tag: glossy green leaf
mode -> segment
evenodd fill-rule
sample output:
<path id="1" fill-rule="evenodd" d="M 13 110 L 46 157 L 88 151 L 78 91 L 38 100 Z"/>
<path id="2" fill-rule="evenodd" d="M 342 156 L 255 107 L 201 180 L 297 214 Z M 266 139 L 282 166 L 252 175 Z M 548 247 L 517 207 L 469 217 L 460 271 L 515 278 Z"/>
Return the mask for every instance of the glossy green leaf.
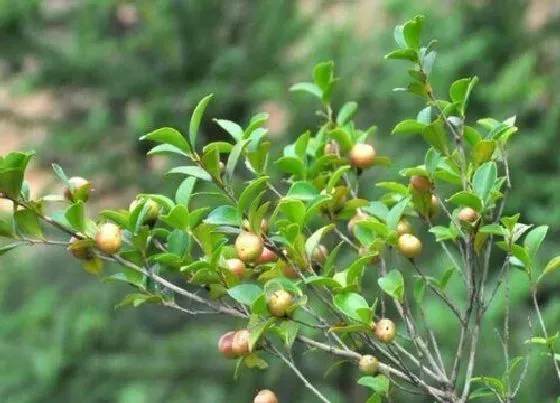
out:
<path id="1" fill-rule="evenodd" d="M 196 181 L 196 177 L 191 177 L 186 178 L 180 185 L 177 189 L 175 196 L 175 201 L 177 204 L 181 204 L 188 208 L 189 203 Z"/>
<path id="2" fill-rule="evenodd" d="M 393 268 L 386 276 L 378 278 L 378 284 L 381 289 L 386 293 L 402 302 L 404 296 L 404 292 L 405 288 L 404 279 L 399 271 Z"/>
<path id="3" fill-rule="evenodd" d="M 475 172 L 473 176 L 473 192 L 482 202 L 485 207 L 489 202 L 492 190 L 497 179 L 497 168 L 495 162 L 487 162 L 479 167 Z"/>
<path id="4" fill-rule="evenodd" d="M 316 97 L 320 99 L 322 99 L 323 92 L 321 88 L 316 85 L 316 84 L 308 82 L 301 82 L 293 85 L 290 89 L 290 91 L 296 91 L 305 92 L 311 94 Z"/>
<path id="5" fill-rule="evenodd" d="M 357 321 L 362 323 L 369 324 L 369 315 L 367 312 L 370 308 L 366 300 L 360 294 L 354 293 L 343 293 L 333 296 L 333 303 L 338 310 L 353 319 Z"/>
<path id="6" fill-rule="evenodd" d="M 207 107 L 209 103 L 213 96 L 213 94 L 209 94 L 200 101 L 195 108 L 191 117 L 189 125 L 189 137 L 191 146 L 194 148 L 196 143 L 196 140 L 201 122 L 202 118 Z"/>
<path id="7" fill-rule="evenodd" d="M 409 120 L 404 120 L 398 123 L 392 130 L 391 134 L 395 135 L 416 134 L 421 134 L 427 125 L 416 120 L 412 119 L 407 119 Z"/>
<path id="8" fill-rule="evenodd" d="M 181 174 L 190 176 L 201 179 L 205 181 L 211 181 L 212 179 L 209 173 L 200 167 L 196 166 L 181 166 L 173 168 L 166 174 Z"/>
<path id="9" fill-rule="evenodd" d="M 238 142 L 242 139 L 243 135 L 243 129 L 236 123 L 232 121 L 224 119 L 212 119 L 234 139 Z"/>
<path id="10" fill-rule="evenodd" d="M 299 200 L 306 202 L 314 200 L 319 195 L 319 191 L 310 183 L 306 182 L 296 182 L 292 184 L 285 197 L 290 199 L 294 199 Z"/>
<path id="11" fill-rule="evenodd" d="M 228 294 L 234 299 L 238 302 L 245 305 L 251 306 L 256 300 L 264 291 L 258 286 L 254 284 L 240 284 L 228 290 Z"/>
<path id="12" fill-rule="evenodd" d="M 375 377 L 366 376 L 368 377 L 362 377 L 357 381 L 361 385 L 367 387 L 382 395 L 387 396 L 389 389 L 390 384 L 389 379 L 383 375 L 379 375 Z"/>
<path id="13" fill-rule="evenodd" d="M 23 235 L 33 237 L 42 238 L 43 234 L 39 218 L 37 214 L 33 211 L 28 209 L 19 210 L 14 213 L 14 219 L 17 231 Z"/>
<path id="14" fill-rule="evenodd" d="M 145 135 L 140 138 L 142 140 L 149 140 L 160 143 L 168 144 L 172 146 L 176 147 L 180 150 L 186 153 L 190 153 L 190 148 L 188 143 L 179 131 L 173 128 L 169 127 L 162 127 L 164 128 L 157 129 Z"/>
<path id="15" fill-rule="evenodd" d="M 235 227 L 239 227 L 241 224 L 241 216 L 239 212 L 236 208 L 232 206 L 224 205 L 225 206 L 220 206 L 213 210 L 204 221 L 210 224 L 223 225 Z"/>
<path id="16" fill-rule="evenodd" d="M 72 228 L 80 232 L 84 232 L 86 223 L 85 222 L 86 217 L 85 216 L 85 209 L 83 201 L 79 201 L 69 206 L 65 212 L 65 217 L 68 222 Z"/>
<path id="17" fill-rule="evenodd" d="M 466 206 L 472 208 L 478 212 L 482 212 L 482 201 L 474 194 L 468 191 L 461 191 L 454 194 L 447 200 L 461 206 Z"/>
<path id="18" fill-rule="evenodd" d="M 350 121 L 356 112 L 358 107 L 358 103 L 352 101 L 344 104 L 341 109 L 340 109 L 336 119 L 337 123 L 339 126 L 343 126 Z"/>
<path id="19" fill-rule="evenodd" d="M 179 230 L 186 230 L 189 226 L 189 213 L 185 205 L 179 204 L 174 207 L 168 214 L 160 216 L 160 220 L 168 225 L 173 228 Z"/>

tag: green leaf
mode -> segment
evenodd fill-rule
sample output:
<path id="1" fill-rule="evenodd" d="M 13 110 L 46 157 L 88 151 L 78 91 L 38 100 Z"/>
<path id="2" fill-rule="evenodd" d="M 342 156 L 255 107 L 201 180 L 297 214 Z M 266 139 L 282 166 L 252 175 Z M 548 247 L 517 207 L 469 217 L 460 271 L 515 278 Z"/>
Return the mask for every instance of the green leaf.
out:
<path id="1" fill-rule="evenodd" d="M 389 379 L 383 375 L 379 375 L 375 377 L 366 376 L 368 377 L 362 377 L 357 381 L 361 385 L 367 387 L 382 395 L 387 396 L 389 389 L 390 384 Z"/>
<path id="2" fill-rule="evenodd" d="M 352 101 L 344 104 L 340 110 L 337 116 L 336 121 L 339 126 L 343 126 L 347 123 L 349 122 L 356 112 L 358 107 L 358 103 Z"/>
<path id="3" fill-rule="evenodd" d="M 492 387 L 502 396 L 503 396 L 504 390 L 504 386 L 500 379 L 489 377 L 473 377 L 471 381 L 473 383 L 482 383 L 486 385 L 490 385 Z"/>
<path id="4" fill-rule="evenodd" d="M 404 289 L 405 285 L 404 283 L 404 279 L 399 271 L 393 268 L 386 276 L 378 278 L 378 284 L 381 289 L 386 293 L 402 302 L 404 297 Z"/>
<path id="5" fill-rule="evenodd" d="M 390 60 L 405 60 L 413 62 L 417 62 L 418 60 L 418 54 L 415 50 L 411 49 L 400 49 L 393 51 L 385 55 L 385 59 Z"/>
<path id="6" fill-rule="evenodd" d="M 554 272 L 560 268 L 560 256 L 556 256 L 548 262 L 544 270 L 540 276 L 539 277 L 538 281 L 542 280 L 545 276 Z"/>
<path id="7" fill-rule="evenodd" d="M 205 181 L 212 181 L 212 176 L 202 168 L 197 166 L 180 166 L 174 168 L 170 170 L 167 174 L 181 174 L 190 176 L 201 179 Z"/>
<path id="8" fill-rule="evenodd" d="M 453 102 L 457 103 L 459 106 L 459 110 L 463 116 L 465 111 L 465 110 L 468 105 L 468 103 L 472 90 L 478 81 L 478 77 L 474 77 L 470 78 L 466 78 L 455 81 L 451 86 L 450 91 L 450 96 Z"/>
<path id="9" fill-rule="evenodd" d="M 213 119 L 217 124 L 229 134 L 238 142 L 242 139 L 243 135 L 243 129 L 236 123 L 232 121 L 224 119 Z"/>
<path id="10" fill-rule="evenodd" d="M 323 91 L 328 90 L 334 77 L 333 78 L 334 62 L 332 61 L 325 62 L 319 63 L 314 66 L 313 72 L 313 76 L 315 84 Z"/>
<path id="11" fill-rule="evenodd" d="M 308 82 L 301 82 L 293 85 L 290 89 L 290 91 L 297 91 L 306 92 L 320 99 L 322 99 L 323 92 L 321 88 L 316 85 L 316 84 Z"/>
<path id="12" fill-rule="evenodd" d="M 433 147 L 439 151 L 443 154 L 448 155 L 447 135 L 445 131 L 445 125 L 442 119 L 439 118 L 431 124 L 425 127 L 421 134 L 424 139 L 429 145 Z"/>
<path id="13" fill-rule="evenodd" d="M 162 300 L 161 296 L 136 293 L 132 293 L 127 295 L 119 304 L 117 304 L 116 308 L 120 308 L 131 304 L 135 308 L 147 302 L 160 303 Z"/>
<path id="14" fill-rule="evenodd" d="M 27 209 L 23 210 L 19 210 L 14 213 L 14 219 L 18 233 L 28 236 L 42 238 L 43 234 L 39 218 L 37 214 L 34 211 Z"/>
<path id="15" fill-rule="evenodd" d="M 456 230 L 454 226 L 448 228 L 448 227 L 437 226 L 430 229 L 429 232 L 433 233 L 436 237 L 436 241 L 439 242 L 447 240 L 453 240 L 457 238 L 460 234 L 457 229 Z"/>
<path id="16" fill-rule="evenodd" d="M 398 123 L 393 129 L 391 133 L 393 135 L 416 134 L 421 134 L 427 125 L 423 123 L 413 119 L 407 119 L 409 120 L 404 120 Z"/>
<path id="17" fill-rule="evenodd" d="M 0 237 L 14 238 L 12 237 L 14 236 L 13 229 L 13 223 L 11 218 L 8 220 L 0 219 Z"/>
<path id="18" fill-rule="evenodd" d="M 189 155 L 177 147 L 169 144 L 161 144 L 152 148 L 147 154 L 148 156 L 160 154 L 174 154 L 183 156 L 188 157 Z"/>
<path id="19" fill-rule="evenodd" d="M 209 94 L 200 101 L 195 108 L 191 117 L 189 127 L 189 137 L 191 146 L 194 148 L 196 143 L 196 140 L 203 115 L 209 103 L 213 96 L 213 94 Z"/>
<path id="20" fill-rule="evenodd" d="M 548 226 L 539 226 L 528 233 L 525 238 L 524 245 L 530 258 L 533 259 L 535 258 L 536 254 L 545 238 L 548 230 Z"/>
<path id="21" fill-rule="evenodd" d="M 349 132 L 345 128 L 338 127 L 328 132 L 328 137 L 329 137 L 337 141 L 340 146 L 341 151 L 344 152 L 350 150 L 353 145 L 352 137 Z"/>
<path id="22" fill-rule="evenodd" d="M 479 232 L 487 233 L 502 236 L 504 236 L 504 229 L 500 225 L 495 223 L 491 223 L 483 226 L 479 228 Z"/>
<path id="23" fill-rule="evenodd" d="M 311 261 L 313 253 L 319 245 L 321 240 L 325 233 L 333 229 L 335 225 L 331 223 L 331 225 L 326 226 L 315 231 L 305 242 L 305 249 L 308 260 Z"/>
<path id="24" fill-rule="evenodd" d="M 403 33 L 404 39 L 408 47 L 415 50 L 419 50 L 420 44 L 420 37 L 424 23 L 425 17 L 420 15 L 404 24 L 403 29 Z"/>
<path id="25" fill-rule="evenodd" d="M 83 201 L 78 201 L 70 206 L 65 212 L 65 217 L 68 222 L 72 227 L 74 229 L 81 232 L 85 231 L 85 209 Z"/>
<path id="26" fill-rule="evenodd" d="M 245 364 L 248 368 L 252 369 L 256 368 L 261 370 L 265 370 L 269 367 L 268 366 L 267 362 L 261 358 L 255 353 L 251 353 L 243 358 Z"/>
<path id="27" fill-rule="evenodd" d="M 460 192 L 453 194 L 448 200 L 460 206 L 467 206 L 472 208 L 478 212 L 482 212 L 482 202 L 477 196 L 472 193 L 468 191 L 460 191 Z"/>
<path id="28" fill-rule="evenodd" d="M 240 284 L 228 290 L 228 294 L 234 299 L 238 302 L 245 305 L 251 306 L 264 291 L 258 286 L 254 284 Z"/>
<path id="29" fill-rule="evenodd" d="M 415 301 L 419 304 L 423 303 L 422 302 L 424 297 L 426 284 L 423 278 L 417 278 L 414 285 L 414 290 L 413 290 Z"/>
<path id="30" fill-rule="evenodd" d="M 190 153 L 191 151 L 189 145 L 186 140 L 179 131 L 173 128 L 169 127 L 164 127 L 155 130 L 141 137 L 140 140 L 149 140 L 160 143 L 168 144 L 172 146 L 176 147 L 180 150 L 186 153 Z"/>
<path id="31" fill-rule="evenodd" d="M 330 176 L 329 180 L 325 189 L 328 195 L 340 180 L 344 174 L 345 173 L 352 168 L 348 165 L 345 165 L 340 167 Z"/>
<path id="32" fill-rule="evenodd" d="M 495 183 L 497 180 L 497 168 L 495 162 L 487 162 L 479 167 L 475 172 L 473 176 L 473 191 L 475 195 L 479 197 L 483 204 L 483 206 L 487 206 L 487 205 L 490 200 L 491 193 Z"/>
<path id="33" fill-rule="evenodd" d="M 205 222 L 210 224 L 223 225 L 235 227 L 239 227 L 241 224 L 241 216 L 238 210 L 232 206 L 224 205 L 218 207 L 212 211 L 204 221 Z"/>
<path id="34" fill-rule="evenodd" d="M 103 271 L 103 261 L 98 257 L 96 257 L 92 259 L 89 259 L 83 263 L 83 269 L 88 273 L 92 275 L 97 276 L 101 275 Z"/>
<path id="35" fill-rule="evenodd" d="M 288 191 L 285 197 L 289 199 L 293 199 L 300 200 L 305 202 L 314 200 L 320 194 L 317 190 L 311 183 L 305 182 L 294 182 Z"/>
<path id="36" fill-rule="evenodd" d="M 353 319 L 362 323 L 369 324 L 370 316 L 368 312 L 370 308 L 366 300 L 360 294 L 354 293 L 342 293 L 334 296 L 333 299 L 333 303 L 338 310 Z"/>
<path id="37" fill-rule="evenodd" d="M 249 331 L 249 351 L 252 351 L 259 340 L 262 336 L 268 329 L 276 320 L 276 318 L 270 318 L 266 320 L 259 320 L 257 324 L 253 326 L 254 325 L 249 325 L 248 329 Z"/>
<path id="38" fill-rule="evenodd" d="M 240 156 L 244 148 L 245 148 L 249 141 L 248 138 L 237 143 L 233 148 L 229 155 L 226 167 L 226 177 L 228 182 L 232 182 L 233 174 Z"/>
<path id="39" fill-rule="evenodd" d="M 185 205 L 179 204 L 174 207 L 167 215 L 162 215 L 159 217 L 161 221 L 165 223 L 171 227 L 178 230 L 186 230 L 189 225 L 189 213 Z"/>
<path id="40" fill-rule="evenodd" d="M 474 146 L 472 152 L 471 156 L 474 167 L 476 168 L 482 164 L 490 161 L 495 149 L 497 145 L 497 142 L 493 140 L 481 140 Z"/>
<path id="41" fill-rule="evenodd" d="M 318 286 L 322 286 L 335 290 L 341 288 L 342 285 L 332 278 L 314 275 L 310 276 L 305 277 L 305 284 L 315 285 Z"/>
<path id="42" fill-rule="evenodd" d="M 296 224 L 301 228 L 303 228 L 303 223 L 305 219 L 306 208 L 303 202 L 299 200 L 282 199 L 279 204 L 278 207 L 286 217 L 287 219 Z"/>
<path id="43" fill-rule="evenodd" d="M 494 396 L 494 392 L 487 388 L 478 388 L 474 390 L 469 394 L 469 400 L 473 400 L 478 398 L 485 397 Z"/>
<path id="44" fill-rule="evenodd" d="M 299 175 L 300 177 L 304 178 L 306 169 L 303 161 L 296 157 L 288 156 L 284 156 L 276 160 L 275 163 L 279 169 L 283 172 L 295 175 Z"/>
<path id="45" fill-rule="evenodd" d="M 55 173 L 62 181 L 66 186 L 69 186 L 69 182 L 68 178 L 64 172 L 63 168 L 57 164 L 53 163 L 52 166 L 53 170 Z"/>
<path id="46" fill-rule="evenodd" d="M 299 324 L 295 322 L 291 321 L 284 321 L 279 327 L 283 337 L 285 346 L 288 348 L 291 348 L 295 341 L 299 330 Z"/>
<path id="47" fill-rule="evenodd" d="M 262 176 L 248 183 L 239 197 L 238 204 L 238 209 L 241 214 L 246 213 L 251 205 L 255 200 L 258 194 L 262 192 L 267 186 L 269 177 L 267 176 Z"/>
<path id="48" fill-rule="evenodd" d="M 186 178 L 177 189 L 175 196 L 175 203 L 184 205 L 184 206 L 188 207 L 189 203 L 196 181 L 196 177 L 190 177 Z"/>
<path id="49" fill-rule="evenodd" d="M 391 229 L 396 229 L 399 221 L 402 215 L 411 199 L 412 198 L 408 197 L 403 199 L 393 206 L 389 211 L 386 218 L 387 226 Z"/>

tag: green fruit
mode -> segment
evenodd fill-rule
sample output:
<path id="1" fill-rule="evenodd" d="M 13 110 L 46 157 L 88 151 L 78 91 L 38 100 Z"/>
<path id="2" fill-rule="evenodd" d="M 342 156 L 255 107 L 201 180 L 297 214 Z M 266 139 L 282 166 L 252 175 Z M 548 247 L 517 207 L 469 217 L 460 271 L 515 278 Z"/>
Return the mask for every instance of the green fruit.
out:
<path id="1" fill-rule="evenodd" d="M 369 355 L 362 355 L 360 358 L 359 363 L 359 367 L 360 371 L 364 373 L 369 375 L 374 374 L 379 371 L 379 362 L 375 356 L 367 354 Z"/>
<path id="2" fill-rule="evenodd" d="M 91 190 L 91 186 L 90 182 L 85 179 L 81 177 L 71 177 L 68 181 L 68 185 L 64 189 L 64 196 L 68 201 L 73 202 L 81 201 L 86 202 L 88 201 Z"/>
<path id="3" fill-rule="evenodd" d="M 422 242 L 417 238 L 413 235 L 407 233 L 402 235 L 398 238 L 397 245 L 398 251 L 404 256 L 411 259 L 417 257 L 421 252 L 423 248 Z"/>

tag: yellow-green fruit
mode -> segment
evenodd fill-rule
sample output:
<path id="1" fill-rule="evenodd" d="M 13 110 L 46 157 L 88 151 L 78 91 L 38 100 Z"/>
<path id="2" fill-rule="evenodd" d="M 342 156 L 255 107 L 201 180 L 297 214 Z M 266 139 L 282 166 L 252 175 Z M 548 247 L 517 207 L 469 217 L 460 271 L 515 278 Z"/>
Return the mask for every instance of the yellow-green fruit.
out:
<path id="1" fill-rule="evenodd" d="M 81 177 L 70 177 L 68 181 L 68 185 L 64 189 L 64 195 L 67 200 L 73 202 L 81 201 L 86 202 L 88 201 L 91 190 L 91 185 L 89 181 Z"/>
<path id="2" fill-rule="evenodd" d="M 432 189 L 432 185 L 428 178 L 424 176 L 421 176 L 417 175 L 415 176 L 411 176 L 410 179 L 410 184 L 416 191 L 421 192 L 427 192 L 431 190 Z"/>
<path id="3" fill-rule="evenodd" d="M 403 218 L 403 219 L 400 220 L 397 225 L 397 229 L 396 229 L 399 235 L 402 235 L 408 233 L 412 233 L 412 228 L 410 224 L 407 220 Z"/>
<path id="4" fill-rule="evenodd" d="M 359 363 L 359 367 L 360 371 L 364 373 L 369 375 L 374 374 L 379 370 L 379 362 L 375 356 L 367 354 L 369 355 L 362 355 L 360 358 Z"/>
<path id="5" fill-rule="evenodd" d="M 258 392 L 257 396 L 254 398 L 254 402 L 252 403 L 279 403 L 278 399 L 273 391 L 264 389 Z"/>
<path id="6" fill-rule="evenodd" d="M 404 256 L 411 259 L 417 257 L 421 253 L 423 246 L 421 241 L 413 235 L 409 234 L 403 234 L 398 238 L 397 247 L 400 253 Z"/>
<path id="7" fill-rule="evenodd" d="M 84 245 L 85 241 L 79 239 L 75 237 L 71 237 L 69 241 L 68 251 L 75 257 L 82 260 L 90 260 L 93 256 L 93 251 L 91 247 Z"/>
<path id="8" fill-rule="evenodd" d="M 460 221 L 472 223 L 476 221 L 479 217 L 479 214 L 473 209 L 469 207 L 461 209 L 458 213 L 457 216 Z"/>
<path id="9" fill-rule="evenodd" d="M 245 262 L 253 262 L 257 260 L 261 255 L 263 251 L 264 247 L 264 243 L 262 239 L 253 233 L 244 231 L 240 233 L 235 242 L 235 246 L 239 259 Z"/>
<path id="10" fill-rule="evenodd" d="M 236 258 L 232 258 L 227 260 L 226 263 L 227 268 L 229 269 L 231 273 L 238 277 L 242 277 L 245 273 L 246 269 L 245 265 L 242 260 Z"/>
<path id="11" fill-rule="evenodd" d="M 144 218 L 144 222 L 150 223 L 154 223 L 157 219 L 159 215 L 161 210 L 159 205 L 154 201 L 148 198 L 145 202 L 145 206 L 147 206 L 147 210 L 146 214 Z M 134 200 L 129 207 L 129 211 L 132 212 L 134 211 L 140 202 L 138 200 Z"/>
<path id="12" fill-rule="evenodd" d="M 122 243 L 121 236 L 121 230 L 116 224 L 112 223 L 104 223 L 99 226 L 95 237 L 96 245 L 98 249 L 107 254 L 113 254 L 119 251 L 121 247 Z"/>
<path id="13" fill-rule="evenodd" d="M 323 264 L 326 260 L 328 256 L 328 251 L 326 247 L 322 245 L 318 245 L 314 250 L 312 254 L 312 259 L 317 262 L 321 264 Z"/>
<path id="14" fill-rule="evenodd" d="M 291 306 L 293 302 L 293 298 L 291 294 L 284 290 L 279 290 L 269 297 L 268 302 L 268 309 L 271 314 L 275 316 L 281 317 L 286 315 L 287 311 Z"/>
<path id="15" fill-rule="evenodd" d="M 376 323 L 374 331 L 375 337 L 380 341 L 384 343 L 388 343 L 392 342 L 395 338 L 396 334 L 396 327 L 394 322 L 388 319 L 384 318 Z"/>
<path id="16" fill-rule="evenodd" d="M 245 329 L 236 332 L 233 337 L 232 342 L 232 353 L 238 356 L 247 355 L 249 352 L 249 331 Z"/>
<path id="17" fill-rule="evenodd" d="M 349 221 L 347 227 L 348 225 L 348 231 L 350 234 L 354 234 L 354 232 L 357 222 L 369 218 L 369 215 L 364 213 L 360 211 L 358 211 Z"/>
<path id="18" fill-rule="evenodd" d="M 349 158 L 352 165 L 357 167 L 363 169 L 367 168 L 373 165 L 376 155 L 376 151 L 374 147 L 368 144 L 357 144 L 352 147 L 349 154 Z"/>

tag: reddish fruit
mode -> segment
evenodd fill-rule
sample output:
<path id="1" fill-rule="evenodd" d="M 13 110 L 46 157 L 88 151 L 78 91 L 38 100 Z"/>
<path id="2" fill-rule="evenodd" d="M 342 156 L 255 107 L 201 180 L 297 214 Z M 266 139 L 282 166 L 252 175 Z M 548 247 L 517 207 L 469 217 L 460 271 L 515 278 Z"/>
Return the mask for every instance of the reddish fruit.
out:
<path id="1" fill-rule="evenodd" d="M 71 237 L 69 241 L 68 251 L 75 257 L 82 260 L 90 260 L 93 256 L 93 251 L 91 247 L 87 245 L 88 241 L 82 240 L 75 237 Z"/>
<path id="2" fill-rule="evenodd" d="M 245 274 L 246 270 L 245 264 L 241 260 L 236 258 L 232 258 L 227 260 L 226 263 L 227 268 L 237 277 L 241 277 Z"/>
<path id="3" fill-rule="evenodd" d="M 264 243 L 262 239 L 255 234 L 251 232 L 241 232 L 236 240 L 235 245 L 239 259 L 245 262 L 252 262 L 258 259 L 261 255 L 263 251 L 264 247 Z"/>
<path id="4" fill-rule="evenodd" d="M 410 184 L 416 191 L 421 192 L 427 192 L 431 190 L 432 189 L 432 185 L 428 178 L 424 176 L 420 176 L 416 175 L 418 176 L 411 176 L 410 179 Z"/>
<path id="5" fill-rule="evenodd" d="M 323 264 L 326 260 L 328 256 L 328 251 L 326 247 L 322 245 L 318 245 L 314 250 L 312 254 L 312 259 L 317 262 L 321 264 Z"/>
<path id="6" fill-rule="evenodd" d="M 362 355 L 360 358 L 359 363 L 359 367 L 360 371 L 364 373 L 369 375 L 374 374 L 379 370 L 379 362 L 376 357 L 372 355 L 366 354 L 368 355 Z"/>
<path id="7" fill-rule="evenodd" d="M 271 250 L 266 247 L 263 247 L 263 250 L 260 256 L 256 261 L 257 264 L 263 264 L 271 262 L 277 260 L 277 256 L 274 251 Z"/>
<path id="8" fill-rule="evenodd" d="M 253 403 L 278 403 L 278 399 L 273 391 L 264 389 L 258 392 L 257 396 L 255 398 Z"/>
<path id="9" fill-rule="evenodd" d="M 236 333 L 235 331 L 231 331 L 222 335 L 219 340 L 218 345 L 219 351 L 225 356 L 223 357 L 230 359 L 235 358 L 238 356 L 233 352 L 232 347 L 233 343 L 233 339 Z"/>
<path id="10" fill-rule="evenodd" d="M 374 147 L 368 144 L 357 144 L 352 147 L 349 154 L 349 158 L 352 165 L 357 167 L 363 169 L 367 168 L 373 165 L 376 155 L 376 151 Z"/>
<path id="11" fill-rule="evenodd" d="M 324 153 L 325 155 L 330 154 L 339 154 L 340 150 L 340 147 L 335 143 L 326 143 L 324 147 Z"/>
<path id="12" fill-rule="evenodd" d="M 403 234 L 398 238 L 397 247 L 400 253 L 404 256 L 411 259 L 417 257 L 421 253 L 423 246 L 421 241 L 413 235 L 409 234 Z"/>
<path id="13" fill-rule="evenodd" d="M 249 331 L 245 329 L 236 332 L 233 337 L 232 342 L 232 351 L 235 355 L 240 356 L 249 354 Z"/>
<path id="14" fill-rule="evenodd" d="M 473 209 L 469 207 L 461 209 L 458 213 L 457 216 L 460 221 L 471 223 L 475 222 L 479 217 L 479 214 Z"/>
<path id="15" fill-rule="evenodd" d="M 364 220 L 370 217 L 369 216 L 369 215 L 364 213 L 360 211 L 359 211 L 349 220 L 348 225 L 348 231 L 350 234 L 354 234 L 355 227 L 358 221 Z"/>
<path id="16" fill-rule="evenodd" d="M 407 220 L 403 218 L 403 219 L 400 220 L 397 225 L 397 229 L 396 229 L 399 235 L 402 235 L 408 233 L 412 233 L 412 228 L 410 224 Z"/>
<path id="17" fill-rule="evenodd" d="M 112 223 L 104 223 L 99 226 L 95 238 L 96 244 L 98 249 L 107 254 L 112 254 L 116 253 L 120 249 L 122 244 L 121 235 L 121 230 L 116 224 Z"/>
<path id="18" fill-rule="evenodd" d="M 68 181 L 68 186 L 65 186 L 64 191 L 64 196 L 68 201 L 73 202 L 81 201 L 86 202 L 88 201 L 91 190 L 91 186 L 90 182 L 85 179 L 81 177 L 71 177 Z"/>
<path id="19" fill-rule="evenodd" d="M 395 338 L 396 334 L 396 327 L 395 323 L 388 319 L 384 318 L 376 322 L 374 333 L 376 338 L 380 341 L 384 343 L 388 343 L 392 342 Z"/>
<path id="20" fill-rule="evenodd" d="M 291 294 L 284 290 L 279 290 L 269 297 L 268 302 L 268 310 L 272 315 L 280 317 L 285 316 L 288 310 L 291 306 L 293 302 L 293 298 Z"/>

